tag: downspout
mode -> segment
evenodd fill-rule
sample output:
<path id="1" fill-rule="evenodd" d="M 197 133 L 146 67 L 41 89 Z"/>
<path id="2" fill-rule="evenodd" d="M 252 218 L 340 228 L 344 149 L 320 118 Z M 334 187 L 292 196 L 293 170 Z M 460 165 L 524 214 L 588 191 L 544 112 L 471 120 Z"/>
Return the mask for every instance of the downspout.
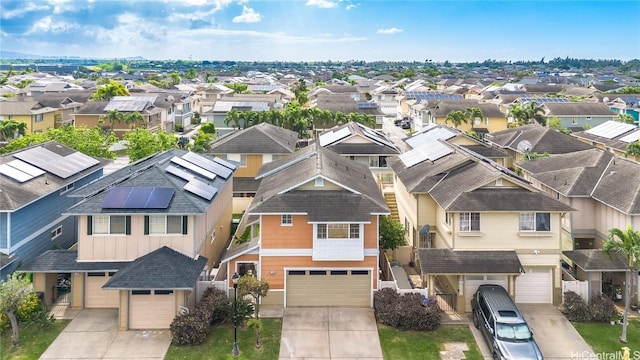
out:
<path id="1" fill-rule="evenodd" d="M 194 217 L 191 222 L 192 222 L 192 241 L 193 245 L 192 246 L 193 250 L 193 254 L 192 258 L 195 259 L 198 253 L 198 251 L 196 248 L 196 226 L 195 215 Z M 189 219 L 190 215 L 186 218 Z"/>

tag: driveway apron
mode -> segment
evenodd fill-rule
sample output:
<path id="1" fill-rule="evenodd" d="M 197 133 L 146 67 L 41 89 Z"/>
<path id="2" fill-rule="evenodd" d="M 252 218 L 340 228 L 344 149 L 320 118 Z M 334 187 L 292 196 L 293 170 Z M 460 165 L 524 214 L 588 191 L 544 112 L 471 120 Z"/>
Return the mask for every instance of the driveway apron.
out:
<path id="1" fill-rule="evenodd" d="M 171 341 L 170 331 L 166 330 L 134 331 L 117 331 L 118 309 L 83 309 L 75 317 L 59 335 L 43 354 L 40 358 L 48 360 L 59 359 L 119 359 L 163 359 Z"/>
<path id="2" fill-rule="evenodd" d="M 285 308 L 284 311 L 279 359 L 383 359 L 382 355 L 375 318 L 372 309 L 368 308 Z"/>

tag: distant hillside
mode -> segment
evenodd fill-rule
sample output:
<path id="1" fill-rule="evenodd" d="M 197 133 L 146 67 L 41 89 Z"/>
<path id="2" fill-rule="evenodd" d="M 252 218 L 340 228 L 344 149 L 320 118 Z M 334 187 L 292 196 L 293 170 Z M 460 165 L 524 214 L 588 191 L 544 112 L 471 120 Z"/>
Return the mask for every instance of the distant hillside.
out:
<path id="1" fill-rule="evenodd" d="M 85 58 L 76 56 L 45 56 L 29 54 L 16 52 L 6 51 L 0 50 L 0 59 L 7 59 L 5 60 L 14 59 L 30 59 L 37 60 L 46 59 L 48 60 L 63 59 L 67 60 L 72 59 L 89 59 Z M 145 58 L 140 56 L 133 57 L 119 58 L 117 59 L 119 60 L 142 61 L 146 60 Z M 91 60 L 113 60 L 113 58 L 94 58 Z"/>

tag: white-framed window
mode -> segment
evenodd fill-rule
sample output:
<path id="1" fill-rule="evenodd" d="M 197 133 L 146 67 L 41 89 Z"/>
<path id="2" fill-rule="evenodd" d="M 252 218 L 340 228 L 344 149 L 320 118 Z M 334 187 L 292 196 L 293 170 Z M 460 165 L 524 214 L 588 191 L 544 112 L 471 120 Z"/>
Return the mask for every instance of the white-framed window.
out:
<path id="1" fill-rule="evenodd" d="M 281 217 L 281 225 L 284 226 L 292 226 L 292 215 L 290 214 L 282 214 Z"/>
<path id="2" fill-rule="evenodd" d="M 519 224 L 520 231 L 546 232 L 550 231 L 550 213 L 539 213 L 529 212 L 527 213 L 521 213 L 519 217 Z"/>
<path id="3" fill-rule="evenodd" d="M 95 215 L 93 218 L 93 234 L 126 234 L 126 216 Z"/>
<path id="4" fill-rule="evenodd" d="M 446 212 L 445 215 L 445 222 L 450 228 L 452 225 L 452 214 L 448 212 Z"/>
<path id="5" fill-rule="evenodd" d="M 324 179 L 320 177 L 316 178 L 315 178 L 314 182 L 314 186 L 317 187 L 324 187 Z"/>
<path id="6" fill-rule="evenodd" d="M 317 224 L 316 229 L 316 237 L 319 239 L 358 239 L 360 236 L 360 228 L 359 224 L 335 223 L 329 224 Z"/>
<path id="7" fill-rule="evenodd" d="M 58 227 L 51 231 L 51 240 L 53 240 L 60 236 L 62 233 L 62 226 L 58 226 Z"/>
<path id="8" fill-rule="evenodd" d="M 149 218 L 149 234 L 182 234 L 183 231 L 182 216 L 168 215 L 150 215 Z"/>
<path id="9" fill-rule="evenodd" d="M 35 122 L 42 122 L 43 120 L 43 114 L 36 114 L 35 117 Z"/>
<path id="10" fill-rule="evenodd" d="M 480 231 L 480 213 L 474 212 L 463 212 L 459 214 L 460 220 L 460 231 L 466 232 L 475 231 Z"/>
<path id="11" fill-rule="evenodd" d="M 240 163 L 239 167 L 246 167 L 247 165 L 247 155 L 245 154 L 227 154 L 227 159 L 232 161 Z"/>
<path id="12" fill-rule="evenodd" d="M 62 194 L 74 189 L 74 183 L 69 183 L 71 184 L 67 184 L 66 186 L 61 189 L 60 193 Z"/>

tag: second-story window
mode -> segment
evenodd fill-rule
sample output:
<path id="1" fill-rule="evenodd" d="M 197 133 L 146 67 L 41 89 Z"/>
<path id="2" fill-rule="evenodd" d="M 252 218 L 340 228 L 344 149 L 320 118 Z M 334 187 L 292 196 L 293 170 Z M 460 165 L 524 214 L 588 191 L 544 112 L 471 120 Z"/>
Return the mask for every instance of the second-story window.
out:
<path id="1" fill-rule="evenodd" d="M 360 228 L 359 224 L 348 224 L 318 224 L 316 228 L 316 237 L 319 239 L 358 239 L 360 236 Z"/>
<path id="2" fill-rule="evenodd" d="M 532 212 L 528 213 L 520 213 L 520 231 L 546 232 L 550 231 L 550 213 L 537 213 Z"/>
<path id="3" fill-rule="evenodd" d="M 464 212 L 460 214 L 460 231 L 466 232 L 475 231 L 480 231 L 480 213 L 472 212 Z"/>
<path id="4" fill-rule="evenodd" d="M 183 226 L 182 222 L 183 218 L 182 216 L 174 216 L 157 215 L 153 216 L 149 216 L 149 234 L 182 234 L 183 230 Z"/>
<path id="5" fill-rule="evenodd" d="M 42 122 L 43 120 L 43 114 L 37 114 L 35 117 L 35 122 Z"/>
<path id="6" fill-rule="evenodd" d="M 281 225 L 284 226 L 291 226 L 292 224 L 292 215 L 290 214 L 282 214 L 281 217 Z"/>
<path id="7" fill-rule="evenodd" d="M 92 233 L 97 235 L 102 234 L 123 234 L 123 235 L 128 233 L 128 216 L 120 216 L 112 215 L 114 216 L 104 215 L 94 215 L 92 221 L 93 229 Z"/>

